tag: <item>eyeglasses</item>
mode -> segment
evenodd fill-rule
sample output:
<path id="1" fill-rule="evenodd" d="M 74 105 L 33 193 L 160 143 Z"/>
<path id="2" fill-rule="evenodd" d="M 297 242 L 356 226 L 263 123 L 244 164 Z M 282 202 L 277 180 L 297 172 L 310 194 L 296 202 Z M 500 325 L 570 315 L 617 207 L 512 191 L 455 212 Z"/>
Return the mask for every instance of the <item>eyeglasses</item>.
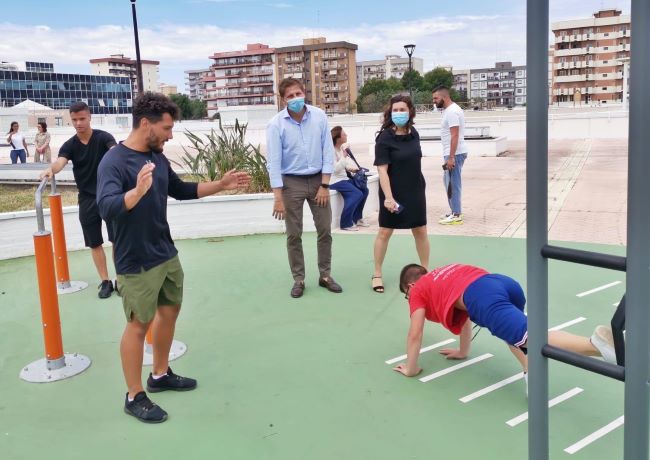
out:
<path id="1" fill-rule="evenodd" d="M 405 295 L 404 298 L 408 300 L 409 298 L 409 294 L 411 289 L 411 285 L 408 285 L 405 291 Z"/>

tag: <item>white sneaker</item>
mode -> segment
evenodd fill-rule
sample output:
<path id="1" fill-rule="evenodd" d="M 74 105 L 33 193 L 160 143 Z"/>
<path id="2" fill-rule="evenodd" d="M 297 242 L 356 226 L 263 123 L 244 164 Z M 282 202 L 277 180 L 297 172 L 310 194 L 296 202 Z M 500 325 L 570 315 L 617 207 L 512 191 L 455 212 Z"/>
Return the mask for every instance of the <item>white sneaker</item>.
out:
<path id="1" fill-rule="evenodd" d="M 462 215 L 457 215 L 451 214 L 446 217 L 442 219 L 441 219 L 437 222 L 442 225 L 462 225 L 463 223 Z"/>
<path id="2" fill-rule="evenodd" d="M 366 220 L 362 218 L 357 221 L 356 225 L 360 227 L 369 227 L 370 225 Z"/>
<path id="3" fill-rule="evenodd" d="M 446 213 L 442 215 L 441 214 L 440 219 L 445 219 L 452 215 L 452 213 Z M 462 220 L 463 215 L 462 213 L 458 215 Z"/>
<path id="4" fill-rule="evenodd" d="M 605 326 L 600 325 L 596 327 L 590 339 L 592 344 L 599 352 L 605 361 L 616 364 L 616 357 L 613 336 L 611 329 Z"/>
<path id="5" fill-rule="evenodd" d="M 348 231 L 359 231 L 359 229 L 356 225 L 352 225 L 354 226 L 343 228 L 341 228 L 341 230 Z"/>

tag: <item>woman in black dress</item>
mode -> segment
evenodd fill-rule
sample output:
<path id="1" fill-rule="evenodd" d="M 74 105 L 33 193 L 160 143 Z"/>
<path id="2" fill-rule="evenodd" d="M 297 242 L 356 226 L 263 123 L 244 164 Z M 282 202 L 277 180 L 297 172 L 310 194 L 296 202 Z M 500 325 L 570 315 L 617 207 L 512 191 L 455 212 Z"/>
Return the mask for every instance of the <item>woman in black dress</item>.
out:
<path id="1" fill-rule="evenodd" d="M 383 124 L 376 138 L 374 165 L 378 168 L 380 185 L 379 192 L 380 205 L 379 218 L 379 229 L 374 245 L 374 273 L 372 279 L 372 285 L 374 292 L 383 293 L 382 267 L 389 241 L 394 229 L 411 229 L 415 243 L 421 266 L 428 268 L 429 256 L 429 244 L 426 225 L 426 211 L 425 182 L 421 167 L 421 159 L 422 155 L 419 135 L 413 126 L 413 120 L 415 116 L 415 109 L 409 96 L 398 95 L 391 98 L 390 103 L 383 115 Z"/>

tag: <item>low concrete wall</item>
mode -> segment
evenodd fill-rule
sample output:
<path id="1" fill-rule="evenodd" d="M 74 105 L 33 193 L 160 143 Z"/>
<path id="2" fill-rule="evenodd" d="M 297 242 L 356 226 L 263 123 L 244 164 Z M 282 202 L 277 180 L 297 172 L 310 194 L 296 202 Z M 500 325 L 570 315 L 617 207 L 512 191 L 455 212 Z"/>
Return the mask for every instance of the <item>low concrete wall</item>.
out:
<path id="1" fill-rule="evenodd" d="M 469 151 L 468 156 L 496 157 L 507 151 L 508 147 L 507 138 L 503 137 L 496 137 L 498 138 L 474 139 L 465 141 Z M 442 162 L 443 154 L 442 144 L 439 140 L 423 140 L 421 143 L 422 152 L 424 157 L 439 157 Z M 369 155 L 374 156 L 375 148 L 375 144 L 373 143 L 368 146 Z"/>
<path id="2" fill-rule="evenodd" d="M 275 220 L 272 216 L 273 202 L 273 193 L 257 194 L 217 196 L 188 201 L 177 201 L 170 198 L 168 202 L 168 218 L 173 239 L 186 239 L 264 233 L 283 233 L 285 229 L 284 222 Z M 0 214 L 0 259 L 6 259 L 34 255 L 32 234 L 37 230 L 36 215 L 34 210 Z M 63 209 L 68 251 L 84 249 L 83 237 L 78 219 L 78 206 L 70 206 Z M 370 176 L 368 183 L 370 193 L 364 209 L 364 215 L 378 211 L 378 176 Z M 330 193 L 333 218 L 332 227 L 336 230 L 339 226 L 340 216 L 343 206 L 343 197 L 333 189 Z M 304 231 L 315 231 L 309 206 L 305 203 L 304 212 Z M 46 229 L 51 229 L 49 208 L 45 213 Z M 104 230 L 104 238 L 107 242 L 107 237 Z"/>

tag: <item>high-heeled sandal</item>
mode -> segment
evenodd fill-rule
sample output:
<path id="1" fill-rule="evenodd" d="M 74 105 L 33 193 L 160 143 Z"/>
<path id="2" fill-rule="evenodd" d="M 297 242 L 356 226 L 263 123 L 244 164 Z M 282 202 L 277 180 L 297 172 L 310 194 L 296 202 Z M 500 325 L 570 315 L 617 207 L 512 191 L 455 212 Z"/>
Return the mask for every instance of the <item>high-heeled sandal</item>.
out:
<path id="1" fill-rule="evenodd" d="M 375 292 L 380 293 L 384 293 L 384 288 L 383 283 L 382 276 L 375 276 L 373 275 L 371 279 L 372 284 L 372 288 Z M 377 280 L 379 281 L 374 281 Z"/>

